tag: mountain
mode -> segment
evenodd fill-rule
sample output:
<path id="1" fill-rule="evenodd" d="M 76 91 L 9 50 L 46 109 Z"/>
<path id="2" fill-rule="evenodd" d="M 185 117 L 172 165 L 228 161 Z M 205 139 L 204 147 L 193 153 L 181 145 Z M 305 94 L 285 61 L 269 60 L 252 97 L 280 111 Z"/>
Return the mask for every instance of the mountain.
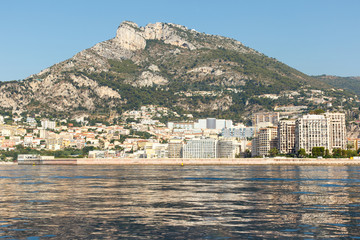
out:
<path id="1" fill-rule="evenodd" d="M 343 77 L 327 75 L 322 75 L 318 76 L 315 76 L 313 77 L 333 87 L 338 88 L 345 89 L 350 92 L 360 95 L 360 77 Z"/>
<path id="2" fill-rule="evenodd" d="M 140 27 L 133 22 L 125 21 L 118 27 L 115 38 L 97 44 L 91 48 L 81 51 L 71 58 L 50 67 L 21 81 L 3 82 L 0 86 L 0 104 L 2 111 L 10 110 L 26 113 L 68 117 L 83 113 L 93 116 L 120 116 L 124 111 L 151 104 L 170 108 L 180 113 L 193 113 L 195 117 L 206 116 L 241 118 L 259 110 L 271 110 L 277 105 L 301 105 L 311 89 L 320 89 L 331 96 L 333 93 L 328 84 L 317 78 L 311 77 L 257 51 L 245 46 L 240 42 L 229 38 L 201 33 L 183 26 L 169 23 L 156 23 Z M 293 97 L 296 92 L 301 97 Z M 317 108 L 310 102 L 310 107 Z"/>

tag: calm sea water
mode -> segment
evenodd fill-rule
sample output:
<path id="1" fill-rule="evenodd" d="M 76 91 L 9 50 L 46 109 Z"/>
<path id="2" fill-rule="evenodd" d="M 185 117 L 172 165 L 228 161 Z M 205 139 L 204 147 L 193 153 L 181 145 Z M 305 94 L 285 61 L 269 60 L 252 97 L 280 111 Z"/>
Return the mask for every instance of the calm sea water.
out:
<path id="1" fill-rule="evenodd" d="M 306 166 L 125 166 L 0 166 L 0 239 L 195 239 L 300 238 L 312 239 L 345 238 L 360 238 L 360 167 Z"/>

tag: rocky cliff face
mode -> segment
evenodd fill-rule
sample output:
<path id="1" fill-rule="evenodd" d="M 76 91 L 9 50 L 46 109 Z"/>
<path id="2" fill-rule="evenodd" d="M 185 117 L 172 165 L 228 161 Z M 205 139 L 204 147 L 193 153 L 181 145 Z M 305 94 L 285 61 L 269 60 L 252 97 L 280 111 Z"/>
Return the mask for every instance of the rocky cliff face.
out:
<path id="1" fill-rule="evenodd" d="M 95 114 L 102 112 L 116 111 L 120 114 L 124 109 L 136 108 L 141 105 L 153 103 L 182 109 L 189 112 L 196 112 L 205 114 L 228 112 L 240 114 L 245 111 L 250 113 L 253 106 L 259 108 L 259 102 L 252 103 L 249 99 L 254 95 L 266 93 L 278 93 L 282 91 L 306 86 L 320 84 L 316 80 L 252 49 L 233 39 L 201 33 L 194 30 L 190 30 L 183 26 L 169 23 L 161 23 L 149 24 L 144 27 L 140 27 L 134 23 L 126 21 L 121 23 L 114 38 L 97 44 L 90 48 L 80 52 L 71 58 L 48 68 L 20 82 L 4 83 L 0 86 L 0 104 L 2 108 L 24 111 L 51 112 L 60 112 L 71 115 L 80 112 Z"/>

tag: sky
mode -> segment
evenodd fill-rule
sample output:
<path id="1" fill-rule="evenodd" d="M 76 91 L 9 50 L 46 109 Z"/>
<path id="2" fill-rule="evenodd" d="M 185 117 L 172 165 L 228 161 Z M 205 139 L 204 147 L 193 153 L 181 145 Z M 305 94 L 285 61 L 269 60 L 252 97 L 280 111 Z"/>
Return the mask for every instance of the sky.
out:
<path id="1" fill-rule="evenodd" d="M 127 20 L 135 22 L 140 26 L 144 26 L 149 23 L 161 22 L 176 23 L 201 32 L 234 38 L 243 44 L 278 60 L 309 75 L 315 75 L 360 76 L 360 0 L 216 0 L 183 0 L 179 1 L 165 0 L 97 0 L 63 0 L 59 1 L 43 0 L 0 0 L 0 81 L 6 81 L 23 79 L 52 65 L 72 57 L 76 53 L 115 36 L 117 28 L 121 22 Z"/>

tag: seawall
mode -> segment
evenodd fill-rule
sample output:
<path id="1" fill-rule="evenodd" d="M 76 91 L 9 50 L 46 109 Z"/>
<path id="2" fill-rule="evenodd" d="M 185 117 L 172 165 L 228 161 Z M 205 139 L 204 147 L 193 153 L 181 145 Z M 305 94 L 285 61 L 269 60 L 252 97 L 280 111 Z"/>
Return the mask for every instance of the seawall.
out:
<path id="1" fill-rule="evenodd" d="M 24 161 L 17 163 L 3 163 L 9 165 L 13 164 L 26 165 L 360 165 L 360 159 L 350 159 L 346 158 L 336 159 L 296 158 L 236 158 L 228 159 L 224 158 L 204 159 L 159 158 L 155 159 L 135 158 L 111 158 L 107 159 L 99 158 L 66 158 L 62 159 L 30 161 Z"/>
<path id="2" fill-rule="evenodd" d="M 280 159 L 274 158 L 246 158 L 222 159 L 218 158 L 210 159 L 173 159 L 169 158 L 147 159 L 120 158 L 112 159 L 97 159 L 86 158 L 82 159 L 77 159 L 77 165 L 112 165 L 110 164 L 118 165 L 360 165 L 360 160 L 342 159 L 326 159 L 304 158 L 284 158 Z"/>

